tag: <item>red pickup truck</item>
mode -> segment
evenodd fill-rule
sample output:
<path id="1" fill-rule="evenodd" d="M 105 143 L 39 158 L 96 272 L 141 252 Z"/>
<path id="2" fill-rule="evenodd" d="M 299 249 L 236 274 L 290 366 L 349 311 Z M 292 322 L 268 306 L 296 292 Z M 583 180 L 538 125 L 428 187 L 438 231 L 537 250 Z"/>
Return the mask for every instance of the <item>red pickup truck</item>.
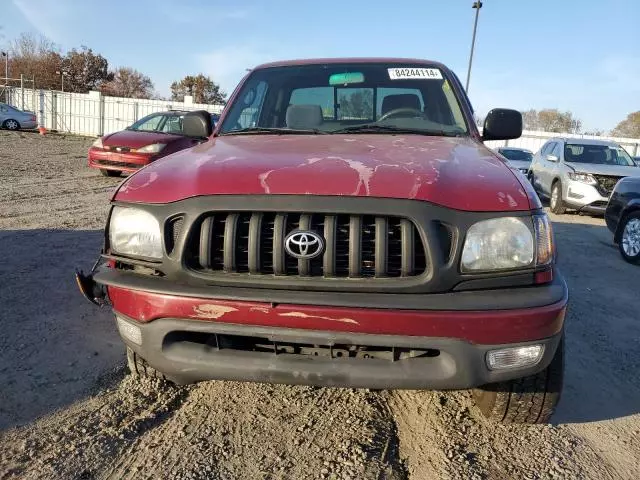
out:
<path id="1" fill-rule="evenodd" d="M 240 82 L 209 141 L 158 160 L 126 179 L 113 196 L 101 257 L 89 274 L 77 273 L 80 289 L 93 303 L 111 303 L 133 374 L 159 376 L 180 384 L 216 379 L 381 389 L 472 389 L 479 409 L 488 417 L 500 422 L 536 423 L 548 421 L 560 397 L 563 374 L 563 325 L 568 298 L 567 286 L 555 265 L 554 236 L 540 201 L 524 176 L 507 165 L 482 141 L 520 137 L 522 129 L 521 113 L 506 108 L 489 111 L 481 135 L 474 124 L 472 107 L 456 75 L 442 64 L 421 59 L 325 59 L 271 63 L 255 68 Z M 204 136 L 211 124 L 207 115 L 197 111 L 184 117 L 186 135 Z"/>

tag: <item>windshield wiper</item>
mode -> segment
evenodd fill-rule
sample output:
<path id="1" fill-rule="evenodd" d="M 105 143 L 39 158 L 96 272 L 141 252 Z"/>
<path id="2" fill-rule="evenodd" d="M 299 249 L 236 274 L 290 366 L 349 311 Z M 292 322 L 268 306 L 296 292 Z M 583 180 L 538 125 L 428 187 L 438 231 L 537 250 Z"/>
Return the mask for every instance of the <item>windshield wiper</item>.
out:
<path id="1" fill-rule="evenodd" d="M 362 124 L 331 131 L 332 134 L 341 133 L 396 133 L 417 134 L 431 136 L 460 136 L 462 132 L 455 132 L 440 130 L 427 130 L 411 128 L 407 128 L 387 125 L 371 124 Z"/>
<path id="2" fill-rule="evenodd" d="M 316 129 L 299 129 L 268 127 L 249 127 L 237 130 L 233 130 L 219 134 L 222 135 L 251 134 L 327 134 L 327 132 Z"/>

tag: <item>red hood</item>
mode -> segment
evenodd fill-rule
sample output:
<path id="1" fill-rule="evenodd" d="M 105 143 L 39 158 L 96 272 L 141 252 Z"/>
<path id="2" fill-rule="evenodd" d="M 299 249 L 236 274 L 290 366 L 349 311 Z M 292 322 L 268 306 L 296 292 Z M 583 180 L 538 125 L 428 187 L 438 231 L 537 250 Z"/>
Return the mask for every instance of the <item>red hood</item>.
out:
<path id="1" fill-rule="evenodd" d="M 527 210 L 540 207 L 537 198 L 524 178 L 522 184 L 513 171 L 482 144 L 471 138 L 432 137 L 416 135 L 359 135 L 242 135 L 218 137 L 206 143 L 161 159 L 141 170 L 123 183 L 115 199 L 123 202 L 166 203 L 196 196 L 222 194 L 296 194 L 365 196 L 423 200 L 460 210 L 483 211 Z"/>
<path id="2" fill-rule="evenodd" d="M 161 133 L 127 130 L 123 130 L 103 137 L 102 139 L 103 145 L 112 146 L 124 146 L 132 148 L 137 148 L 156 143 L 168 143 L 180 137 L 179 135 Z"/>

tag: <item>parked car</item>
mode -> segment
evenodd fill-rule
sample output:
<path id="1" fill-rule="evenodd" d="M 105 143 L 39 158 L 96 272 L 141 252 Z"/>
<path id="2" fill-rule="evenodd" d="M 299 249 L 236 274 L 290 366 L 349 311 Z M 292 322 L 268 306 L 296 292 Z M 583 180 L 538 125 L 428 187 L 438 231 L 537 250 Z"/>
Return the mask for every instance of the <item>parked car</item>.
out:
<path id="1" fill-rule="evenodd" d="M 495 109 L 488 112 L 481 137 L 475 125 L 471 105 L 460 82 L 446 66 L 431 61 L 399 59 L 324 59 L 273 63 L 258 67 L 247 75 L 229 102 L 211 141 L 164 158 L 125 180 L 114 194 L 101 259 L 90 274 L 76 274 L 82 294 L 95 303 L 111 302 L 133 375 L 163 377 L 181 384 L 213 379 L 368 388 L 473 389 L 477 405 L 486 416 L 499 422 L 547 422 L 560 396 L 563 373 L 563 324 L 569 291 L 556 265 L 552 227 L 537 196 L 523 175 L 516 175 L 483 141 L 519 138 L 523 119 L 516 110 Z M 203 115 L 196 127 L 203 136 L 209 132 L 210 115 Z M 243 125 L 248 111 L 255 125 Z M 376 101 L 360 103 L 364 95 Z"/>
<path id="2" fill-rule="evenodd" d="M 5 103 L 0 103 L 0 126 L 5 129 L 11 130 L 28 129 L 33 129 L 37 127 L 37 117 L 33 112 L 23 111 Z"/>
<path id="3" fill-rule="evenodd" d="M 622 178 L 639 174 L 637 168 L 628 153 L 620 146 L 614 142 L 605 140 L 591 140 L 575 138 L 552 138 L 535 154 L 531 166 L 530 180 L 539 195 L 550 199 L 551 212 L 562 214 L 568 209 L 574 209 L 580 212 L 603 215 L 614 186 Z"/>
<path id="4" fill-rule="evenodd" d="M 498 147 L 497 152 L 507 159 L 509 164 L 526 175 L 528 175 L 530 166 L 532 160 L 533 154 L 530 150 L 522 148 L 512 147 Z"/>
<path id="5" fill-rule="evenodd" d="M 141 119 L 122 131 L 106 135 L 96 140 L 88 151 L 88 163 L 90 167 L 99 169 L 104 176 L 119 176 L 123 172 L 134 172 L 146 165 L 158 159 L 181 150 L 194 146 L 204 141 L 207 137 L 196 137 L 186 134 L 183 127 L 183 121 L 188 111 L 171 110 L 163 112 L 154 113 Z"/>
<path id="6" fill-rule="evenodd" d="M 633 159 L 637 167 L 640 167 L 640 156 L 635 156 L 637 157 L 633 157 Z"/>
<path id="7" fill-rule="evenodd" d="M 605 218 L 607 226 L 614 235 L 614 243 L 618 244 L 621 255 L 626 261 L 636 264 L 640 264 L 640 174 L 635 177 L 627 177 L 619 181 L 616 185 L 612 193 L 605 212 Z"/>

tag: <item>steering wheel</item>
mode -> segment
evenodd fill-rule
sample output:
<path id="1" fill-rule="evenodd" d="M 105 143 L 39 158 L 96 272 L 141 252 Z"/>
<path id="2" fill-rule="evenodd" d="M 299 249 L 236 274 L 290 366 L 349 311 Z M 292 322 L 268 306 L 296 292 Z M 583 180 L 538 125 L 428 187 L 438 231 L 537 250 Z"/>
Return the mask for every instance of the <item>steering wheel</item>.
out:
<path id="1" fill-rule="evenodd" d="M 414 117 L 424 117 L 424 113 L 420 110 L 414 108 L 408 107 L 400 108 L 391 110 L 382 115 L 378 118 L 378 122 L 388 119 L 388 118 L 398 116 L 402 114 L 413 114 Z M 402 115 L 405 116 L 410 116 L 408 115 Z"/>

